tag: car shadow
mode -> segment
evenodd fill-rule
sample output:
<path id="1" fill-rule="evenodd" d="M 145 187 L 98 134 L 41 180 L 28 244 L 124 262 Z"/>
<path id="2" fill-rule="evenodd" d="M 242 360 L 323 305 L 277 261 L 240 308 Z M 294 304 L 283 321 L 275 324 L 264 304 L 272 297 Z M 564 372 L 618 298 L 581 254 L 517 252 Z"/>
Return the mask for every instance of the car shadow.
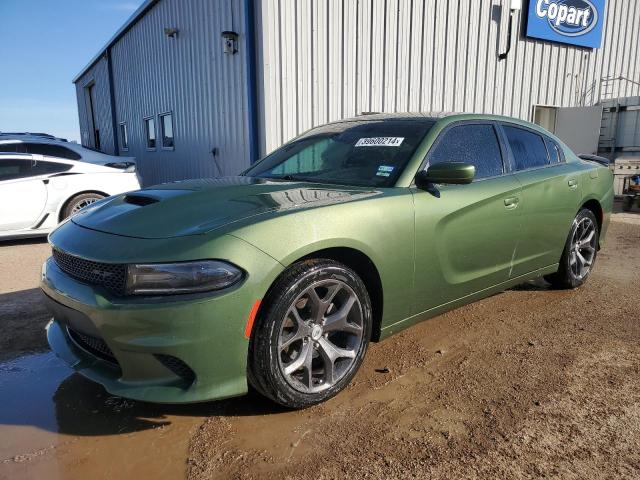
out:
<path id="1" fill-rule="evenodd" d="M 56 431 L 66 434 L 84 436 L 98 436 L 124 434 L 171 425 L 170 417 L 181 416 L 199 418 L 216 417 L 257 416 L 270 415 L 289 411 L 253 391 L 244 396 L 233 399 L 190 404 L 155 404 L 130 400 L 108 394 L 101 386 L 86 379 L 78 374 L 73 374 L 61 383 L 52 398 L 55 410 Z"/>
<path id="2" fill-rule="evenodd" d="M 157 404 L 135 401 L 111 395 L 101 386 L 75 373 L 50 351 L 25 356 L 0 364 L 0 430 L 2 425 L 18 425 L 35 427 L 42 430 L 77 436 L 105 436 L 132 433 L 171 425 L 176 417 L 205 418 L 215 416 L 259 416 L 283 413 L 289 411 L 252 391 L 246 395 L 233 399 L 190 404 Z"/>
<path id="3" fill-rule="evenodd" d="M 515 286 L 508 290 L 515 291 L 548 291 L 553 290 L 553 286 L 542 278 L 538 278 Z"/>
<path id="4" fill-rule="evenodd" d="M 30 245 L 43 244 L 47 243 L 47 236 L 41 236 L 37 237 L 32 237 L 22 238 L 7 240 L 0 240 L 0 247 L 7 247 L 25 245 Z"/>

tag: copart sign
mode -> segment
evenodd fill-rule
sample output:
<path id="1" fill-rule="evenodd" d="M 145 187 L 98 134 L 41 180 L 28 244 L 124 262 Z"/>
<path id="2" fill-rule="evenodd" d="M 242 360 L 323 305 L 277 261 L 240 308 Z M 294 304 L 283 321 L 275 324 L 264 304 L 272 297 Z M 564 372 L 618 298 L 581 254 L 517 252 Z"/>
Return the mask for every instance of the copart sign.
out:
<path id="1" fill-rule="evenodd" d="M 603 23 L 605 19 L 605 0 L 530 0 L 529 5 L 527 29 L 527 36 L 552 41 L 593 48 L 599 48 L 601 44 Z"/>

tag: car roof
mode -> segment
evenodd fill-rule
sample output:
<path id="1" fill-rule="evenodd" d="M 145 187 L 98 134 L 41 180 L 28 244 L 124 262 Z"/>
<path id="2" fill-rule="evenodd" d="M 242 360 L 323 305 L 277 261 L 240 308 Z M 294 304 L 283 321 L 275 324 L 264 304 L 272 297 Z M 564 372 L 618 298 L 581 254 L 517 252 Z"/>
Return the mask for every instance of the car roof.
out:
<path id="1" fill-rule="evenodd" d="M 68 164 L 75 164 L 80 162 L 73 160 L 60 157 L 52 156 L 44 156 L 40 154 L 35 154 L 16 152 L 0 152 L 0 161 L 8 159 L 14 159 L 33 160 L 39 162 L 56 162 Z"/>
<path id="2" fill-rule="evenodd" d="M 498 115 L 477 113 L 438 111 L 440 112 L 399 112 L 393 113 L 365 112 L 360 115 L 353 117 L 334 121 L 330 123 L 373 121 L 396 120 L 406 121 L 431 122 L 443 120 L 447 120 L 448 122 L 460 120 L 469 120 L 478 119 L 517 123 L 529 126 L 534 124 L 517 118 Z"/>
<path id="3" fill-rule="evenodd" d="M 338 124 L 348 122 L 379 121 L 391 120 L 419 122 L 424 123 L 443 123 L 446 125 L 458 121 L 486 120 L 517 124 L 540 132 L 560 142 L 562 141 L 552 133 L 538 125 L 528 121 L 513 117 L 490 114 L 475 113 L 447 112 L 442 112 L 409 112 L 387 113 L 367 112 L 362 115 L 332 122 L 330 124 Z"/>
<path id="4" fill-rule="evenodd" d="M 34 155 L 28 153 L 14 152 L 0 152 L 0 158 L 13 157 L 23 157 L 30 158 Z"/>
<path id="5" fill-rule="evenodd" d="M 45 133 L 19 132 L 0 132 L 0 141 L 6 140 L 25 141 L 46 141 L 61 142 L 68 143 L 68 140 L 60 137 L 56 137 L 53 135 Z"/>
<path id="6" fill-rule="evenodd" d="M 425 122 L 432 122 L 453 114 L 448 112 L 401 112 L 391 113 L 369 112 L 365 112 L 360 115 L 344 119 L 338 120 L 332 123 L 354 122 L 371 121 L 398 120 Z"/>

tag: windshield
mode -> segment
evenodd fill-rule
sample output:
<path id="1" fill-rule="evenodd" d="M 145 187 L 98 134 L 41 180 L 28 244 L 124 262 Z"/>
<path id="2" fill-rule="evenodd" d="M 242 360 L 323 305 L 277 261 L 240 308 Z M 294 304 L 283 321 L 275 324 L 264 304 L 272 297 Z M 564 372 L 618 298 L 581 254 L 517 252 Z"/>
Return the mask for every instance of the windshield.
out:
<path id="1" fill-rule="evenodd" d="M 377 187 L 391 187 L 403 170 L 419 144 L 435 122 L 431 121 L 383 120 L 364 120 L 338 123 L 316 128 L 278 149 L 244 173 L 246 176 L 278 179 Z"/>

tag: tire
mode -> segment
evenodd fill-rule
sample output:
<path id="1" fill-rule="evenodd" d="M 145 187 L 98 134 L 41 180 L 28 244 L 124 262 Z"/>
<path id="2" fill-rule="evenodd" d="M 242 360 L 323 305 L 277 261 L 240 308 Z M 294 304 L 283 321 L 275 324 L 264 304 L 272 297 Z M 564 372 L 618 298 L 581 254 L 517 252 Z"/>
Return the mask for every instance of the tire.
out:
<path id="1" fill-rule="evenodd" d="M 553 287 L 560 289 L 571 289 L 579 287 L 586 281 L 595 264 L 597 254 L 599 234 L 599 229 L 596 217 L 590 209 L 582 209 L 575 218 L 572 224 L 559 265 L 558 271 L 544 277 Z"/>
<path id="2" fill-rule="evenodd" d="M 347 386 L 361 365 L 368 346 L 372 327 L 372 314 L 370 298 L 363 282 L 353 270 L 335 261 L 326 259 L 313 259 L 296 263 L 284 272 L 267 294 L 250 338 L 248 365 L 248 380 L 253 387 L 265 396 L 286 407 L 296 409 L 305 408 L 322 402 L 334 396 Z"/>
<path id="3" fill-rule="evenodd" d="M 89 205 L 90 204 L 105 198 L 105 196 L 101 194 L 97 193 L 84 193 L 71 198 L 67 203 L 63 210 L 63 218 L 60 220 L 63 220 L 74 214 L 79 210 Z"/>

